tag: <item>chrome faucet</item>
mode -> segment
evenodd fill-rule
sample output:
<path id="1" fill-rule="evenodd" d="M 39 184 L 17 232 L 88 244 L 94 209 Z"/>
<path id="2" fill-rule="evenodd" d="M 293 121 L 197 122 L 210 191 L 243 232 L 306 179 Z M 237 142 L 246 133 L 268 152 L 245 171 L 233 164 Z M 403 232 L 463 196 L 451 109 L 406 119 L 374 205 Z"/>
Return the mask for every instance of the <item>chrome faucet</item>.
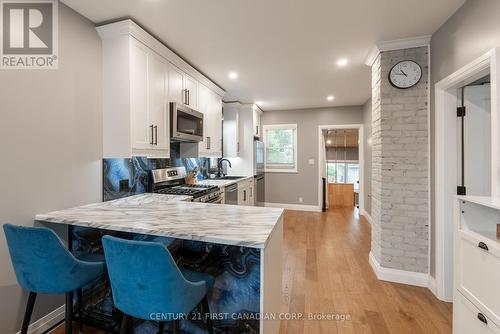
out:
<path id="1" fill-rule="evenodd" d="M 217 177 L 222 177 L 225 175 L 222 172 L 222 164 L 225 160 L 228 164 L 230 169 L 231 168 L 232 168 L 231 162 L 228 159 L 224 158 L 223 158 L 218 160 L 218 168 Z"/>

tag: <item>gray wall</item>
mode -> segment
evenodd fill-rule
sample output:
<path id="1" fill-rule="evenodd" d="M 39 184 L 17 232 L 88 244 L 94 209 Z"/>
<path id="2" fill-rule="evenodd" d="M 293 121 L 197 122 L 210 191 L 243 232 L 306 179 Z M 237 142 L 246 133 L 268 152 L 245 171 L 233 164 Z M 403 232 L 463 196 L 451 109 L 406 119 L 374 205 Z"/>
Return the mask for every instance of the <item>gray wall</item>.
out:
<path id="1" fill-rule="evenodd" d="M 1 157 L 0 172 L 2 176 L 2 192 L 0 196 L 0 225 L 7 222 L 32 227 L 35 214 L 101 200 L 102 115 L 101 104 L 102 79 L 101 58 L 101 43 L 92 23 L 64 5 L 59 4 L 59 70 L 18 70 L 0 71 L 0 153 Z M 27 296 L 19 287 L 12 269 L 3 231 L 0 235 L 0 333 L 15 333 L 19 330 Z M 37 319 L 63 304 L 62 296 L 43 296 L 37 299 L 33 320 Z"/>
<path id="2" fill-rule="evenodd" d="M 500 0 L 468 0 L 453 16 L 434 33 L 431 42 L 431 121 L 434 117 L 434 84 L 491 49 L 500 46 L 500 22 L 499 18 L 500 8 Z M 432 209 L 431 240 L 431 252 L 430 273 L 434 277 L 435 269 L 434 256 L 435 242 L 434 238 L 435 232 L 434 219 L 435 215 L 433 205 Z M 434 141 L 434 122 L 431 122 L 431 160 L 435 158 L 433 145 Z M 434 165 L 431 165 L 432 180 L 434 178 Z M 431 193 L 434 198 L 434 187 Z"/>
<path id="3" fill-rule="evenodd" d="M 371 216 L 371 190 L 372 168 L 372 102 L 371 97 L 363 106 L 363 113 L 364 135 L 364 181 L 364 208 L 367 213 Z"/>
<path id="4" fill-rule="evenodd" d="M 306 109 L 282 111 L 265 111 L 262 117 L 262 125 L 279 124 L 297 124 L 298 128 L 297 132 L 298 136 L 298 173 L 291 174 L 287 173 L 266 173 L 266 202 L 288 204 L 319 205 L 318 200 L 318 181 L 319 177 L 318 172 L 318 125 L 326 125 L 359 124 L 363 123 L 363 108 L 360 106 L 356 107 L 339 107 L 322 109 Z M 314 159 L 314 165 L 308 165 L 308 159 Z M 303 203 L 299 203 L 299 197 L 303 197 Z"/>

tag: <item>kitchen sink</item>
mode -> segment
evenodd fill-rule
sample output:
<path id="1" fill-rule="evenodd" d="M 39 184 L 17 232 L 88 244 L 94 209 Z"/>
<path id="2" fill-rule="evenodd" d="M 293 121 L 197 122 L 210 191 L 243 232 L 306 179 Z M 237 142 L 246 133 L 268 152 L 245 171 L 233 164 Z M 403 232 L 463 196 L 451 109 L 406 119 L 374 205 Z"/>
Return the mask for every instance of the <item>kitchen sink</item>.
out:
<path id="1" fill-rule="evenodd" d="M 216 180 L 235 180 L 245 178 L 245 176 L 221 176 L 223 177 L 219 177 L 213 178 Z"/>

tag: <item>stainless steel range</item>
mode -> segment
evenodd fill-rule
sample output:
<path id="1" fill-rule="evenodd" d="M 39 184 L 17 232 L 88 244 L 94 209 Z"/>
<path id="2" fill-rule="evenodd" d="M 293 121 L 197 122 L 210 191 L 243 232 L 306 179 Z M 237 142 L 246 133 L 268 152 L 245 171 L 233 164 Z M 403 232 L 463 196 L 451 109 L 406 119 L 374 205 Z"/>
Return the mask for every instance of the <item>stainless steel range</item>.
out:
<path id="1" fill-rule="evenodd" d="M 155 193 L 174 195 L 192 196 L 194 202 L 215 203 L 222 203 L 222 193 L 218 187 L 214 186 L 195 184 L 186 184 L 185 179 L 187 175 L 185 167 L 172 167 L 170 168 L 152 170 L 152 180 L 151 191 Z"/>

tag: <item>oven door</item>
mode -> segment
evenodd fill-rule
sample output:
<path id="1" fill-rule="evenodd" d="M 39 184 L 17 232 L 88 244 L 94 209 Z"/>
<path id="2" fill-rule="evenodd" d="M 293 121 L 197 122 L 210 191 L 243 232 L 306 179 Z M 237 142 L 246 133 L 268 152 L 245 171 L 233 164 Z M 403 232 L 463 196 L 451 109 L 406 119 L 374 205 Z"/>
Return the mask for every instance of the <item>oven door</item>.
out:
<path id="1" fill-rule="evenodd" d="M 204 116 L 203 114 L 185 106 L 172 102 L 170 104 L 170 116 L 171 138 L 173 141 L 198 142 L 203 140 L 203 128 Z"/>

